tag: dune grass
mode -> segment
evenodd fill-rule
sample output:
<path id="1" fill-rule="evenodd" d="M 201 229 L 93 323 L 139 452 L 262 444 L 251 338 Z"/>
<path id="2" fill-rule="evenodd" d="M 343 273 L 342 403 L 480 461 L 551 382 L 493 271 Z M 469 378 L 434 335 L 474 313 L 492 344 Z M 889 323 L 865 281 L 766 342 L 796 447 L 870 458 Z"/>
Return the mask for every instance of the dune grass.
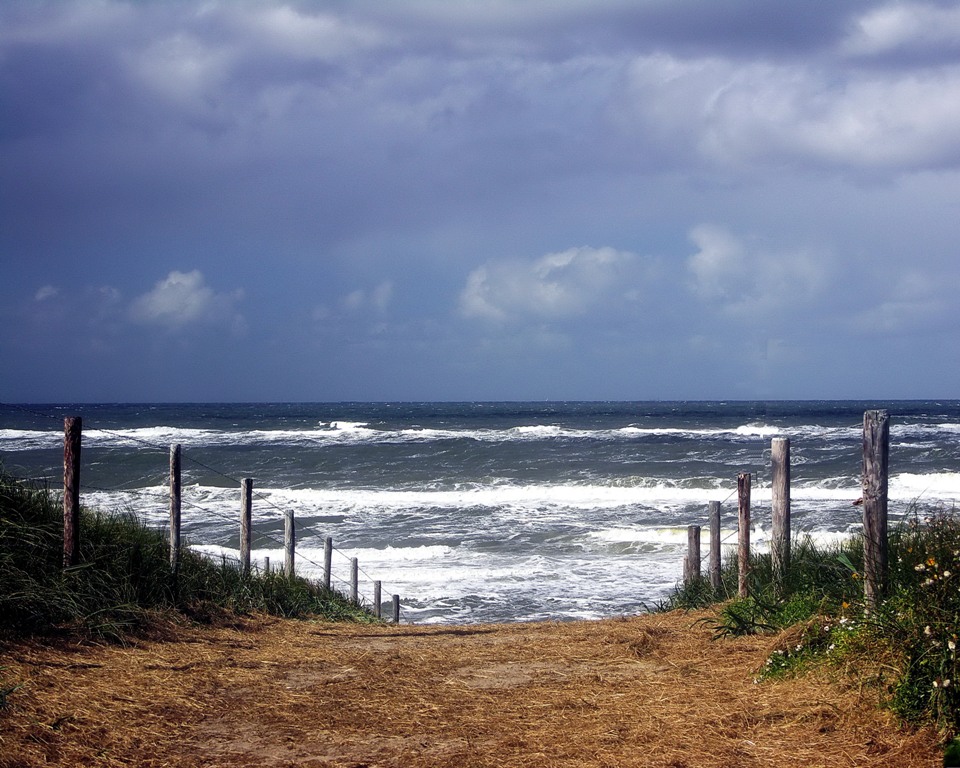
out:
<path id="1" fill-rule="evenodd" d="M 786 641 L 774 651 L 757 680 L 794 674 L 817 665 L 832 667 L 875 683 L 890 708 L 908 722 L 936 724 L 947 740 L 960 734 L 960 677 L 956 656 L 960 632 L 960 519 L 955 510 L 914 508 L 907 520 L 892 530 L 889 540 L 889 576 L 885 599 L 872 611 L 864 604 L 862 576 L 863 542 L 857 535 L 833 546 L 819 547 L 803 536 L 794 545 L 784 589 L 778 594 L 773 587 L 771 555 L 762 554 L 751 557 L 748 598 L 737 598 L 737 558 L 724 562 L 721 588 L 715 591 L 706 579 L 679 586 L 660 609 L 715 607 L 713 618 L 707 619 L 717 637 L 785 631 Z"/>
<path id="2" fill-rule="evenodd" d="M 174 576 L 169 565 L 169 544 L 163 532 L 147 527 L 133 513 L 109 514 L 84 508 L 81 514 L 81 545 L 79 565 L 63 568 L 62 505 L 49 491 L 21 482 L 0 470 L 0 632 L 10 637 L 75 631 L 95 636 L 116 638 L 155 622 L 159 616 L 177 614 L 203 622 L 227 615 L 263 612 L 285 617 L 318 617 L 332 620 L 373 621 L 371 614 L 334 591 L 327 590 L 301 577 L 290 579 L 280 573 L 243 574 L 236 562 L 225 559 L 213 560 L 187 548 L 182 549 L 179 572 Z"/>

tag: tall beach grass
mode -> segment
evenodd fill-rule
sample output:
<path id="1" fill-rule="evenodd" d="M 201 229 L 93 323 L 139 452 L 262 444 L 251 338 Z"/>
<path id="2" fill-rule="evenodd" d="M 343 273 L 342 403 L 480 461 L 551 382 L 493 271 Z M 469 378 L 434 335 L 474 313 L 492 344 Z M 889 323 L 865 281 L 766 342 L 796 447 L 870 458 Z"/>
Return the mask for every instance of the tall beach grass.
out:
<path id="1" fill-rule="evenodd" d="M 48 490 L 25 483 L 0 470 L 0 632 L 8 637 L 69 631 L 114 638 L 147 625 L 159 616 L 176 614 L 207 622 L 217 615 L 265 612 L 289 618 L 311 616 L 334 620 L 373 621 L 371 614 L 339 594 L 300 577 L 290 579 L 280 573 L 243 574 L 235 561 L 211 559 L 183 547 L 178 574 L 171 571 L 169 560 L 169 542 L 163 532 L 146 526 L 133 513 L 109 514 L 84 508 L 81 513 L 81 537 L 79 565 L 64 568 L 62 564 L 63 542 L 62 503 Z"/>

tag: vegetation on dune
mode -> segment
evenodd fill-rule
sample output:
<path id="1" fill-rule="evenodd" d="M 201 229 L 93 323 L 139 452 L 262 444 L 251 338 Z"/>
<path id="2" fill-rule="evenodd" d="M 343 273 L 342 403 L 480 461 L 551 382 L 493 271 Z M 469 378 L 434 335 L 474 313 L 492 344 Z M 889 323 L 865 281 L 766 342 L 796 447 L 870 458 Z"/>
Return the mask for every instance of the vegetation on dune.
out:
<path id="1" fill-rule="evenodd" d="M 778 594 L 774 588 L 770 554 L 751 557 L 748 598 L 736 598 L 738 565 L 735 557 L 723 564 L 721 589 L 715 591 L 706 579 L 679 586 L 660 609 L 716 607 L 714 616 L 706 620 L 718 637 L 781 631 L 781 639 L 758 677 L 758 681 L 794 674 L 816 665 L 832 668 L 875 685 L 892 710 L 910 723 L 935 723 L 947 739 L 956 736 L 960 730 L 960 676 L 956 656 L 960 632 L 960 518 L 955 512 L 942 509 L 923 511 L 916 506 L 908 520 L 892 531 L 889 541 L 889 576 L 886 598 L 872 611 L 864 603 L 861 572 L 863 559 L 862 540 L 855 536 L 832 547 L 816 547 L 810 539 L 801 537 L 794 545 L 784 588 Z"/>
<path id="2" fill-rule="evenodd" d="M 81 548 L 79 565 L 63 568 L 63 506 L 47 489 L 31 487 L 0 470 L 0 633 L 8 637 L 65 632 L 85 633 L 92 636 L 119 638 L 125 633 L 154 624 L 159 618 L 180 615 L 203 622 L 235 614 L 264 612 L 290 618 L 315 617 L 333 620 L 372 621 L 371 613 L 349 602 L 344 596 L 299 577 L 289 579 L 279 572 L 244 575 L 236 562 L 225 559 L 213 560 L 184 547 L 177 575 L 171 573 L 168 540 L 163 532 L 146 526 L 132 513 L 115 515 L 84 509 L 81 515 Z"/>

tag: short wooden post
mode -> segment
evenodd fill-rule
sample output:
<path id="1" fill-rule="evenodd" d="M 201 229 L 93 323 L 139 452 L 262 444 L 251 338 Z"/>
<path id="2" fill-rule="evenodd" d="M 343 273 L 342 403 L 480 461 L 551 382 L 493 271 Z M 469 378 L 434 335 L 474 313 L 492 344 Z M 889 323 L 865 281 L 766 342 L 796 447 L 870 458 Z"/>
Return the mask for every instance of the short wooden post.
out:
<path id="1" fill-rule="evenodd" d="M 240 560 L 242 573 L 246 576 L 250 573 L 251 555 L 252 511 L 252 500 L 253 482 L 252 478 L 243 478 L 241 485 L 241 518 L 240 541 Z"/>
<path id="2" fill-rule="evenodd" d="M 738 478 L 738 594 L 740 598 L 745 598 L 749 595 L 748 585 L 750 542 L 750 507 L 751 473 L 739 473 Z"/>
<path id="3" fill-rule="evenodd" d="M 392 595 L 393 605 L 393 622 L 398 625 L 400 621 L 400 595 Z"/>
<path id="4" fill-rule="evenodd" d="M 294 576 L 295 566 L 295 523 L 293 510 L 286 510 L 284 513 L 285 518 L 284 535 L 284 543 L 285 557 L 284 564 L 286 577 L 291 580 Z"/>
<path id="5" fill-rule="evenodd" d="M 374 617 L 380 620 L 382 612 L 381 599 L 382 601 L 382 587 L 380 579 L 374 582 L 373 604 L 374 602 Z"/>
<path id="6" fill-rule="evenodd" d="M 864 412 L 862 493 L 863 503 L 864 565 L 864 588 L 865 600 L 868 607 L 875 607 L 885 592 L 887 579 L 887 527 L 889 440 L 889 415 L 884 409 Z"/>
<path id="7" fill-rule="evenodd" d="M 771 445 L 772 481 L 772 527 L 771 556 L 774 586 L 777 594 L 783 594 L 786 577 L 790 567 L 791 532 L 790 511 L 790 442 L 788 438 L 774 438 Z"/>
<path id="8" fill-rule="evenodd" d="M 709 569 L 711 586 L 715 591 L 721 589 L 721 543 L 720 524 L 721 502 L 712 500 L 709 504 L 709 522 L 710 536 Z"/>
<path id="9" fill-rule="evenodd" d="M 181 509 L 182 493 L 181 470 L 182 447 L 179 443 L 170 446 L 169 463 L 169 473 L 170 541 L 170 566 L 175 576 L 179 569 L 181 544 Z"/>
<path id="10" fill-rule="evenodd" d="M 271 572 L 271 567 L 270 558 L 265 555 L 264 560 L 263 570 L 265 574 L 269 575 Z"/>
<path id="11" fill-rule="evenodd" d="M 82 417 L 66 417 L 64 421 L 64 476 L 63 521 L 64 534 L 63 543 L 63 566 L 68 567 L 79 564 L 80 548 L 80 502 L 79 498 L 80 482 L 80 466 L 82 431 Z"/>
<path id="12" fill-rule="evenodd" d="M 701 575 L 701 555 L 700 550 L 701 530 L 701 526 L 697 525 L 690 525 L 687 530 L 688 536 L 688 548 L 686 557 L 684 563 L 684 583 L 689 585 L 700 579 Z"/>
<path id="13" fill-rule="evenodd" d="M 358 590 L 359 574 L 358 558 L 351 558 L 351 566 L 350 599 L 352 603 L 357 604 L 359 603 L 359 592 Z"/>
<path id="14" fill-rule="evenodd" d="M 332 554 L 333 548 L 333 542 L 332 537 L 325 537 L 324 548 L 323 585 L 325 590 L 329 591 L 331 587 Z"/>

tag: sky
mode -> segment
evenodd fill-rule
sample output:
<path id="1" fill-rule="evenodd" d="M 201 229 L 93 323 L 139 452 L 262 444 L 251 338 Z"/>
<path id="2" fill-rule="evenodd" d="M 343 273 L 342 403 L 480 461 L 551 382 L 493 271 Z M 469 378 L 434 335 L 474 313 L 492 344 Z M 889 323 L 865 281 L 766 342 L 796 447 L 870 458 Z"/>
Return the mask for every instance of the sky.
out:
<path id="1" fill-rule="evenodd" d="M 768 0 L 437 0 L 304 2 L 53 0 L 5 0 L 0 5 L 0 401 L 11 402 L 807 399 L 960 398 L 960 2 L 775 3 Z"/>

